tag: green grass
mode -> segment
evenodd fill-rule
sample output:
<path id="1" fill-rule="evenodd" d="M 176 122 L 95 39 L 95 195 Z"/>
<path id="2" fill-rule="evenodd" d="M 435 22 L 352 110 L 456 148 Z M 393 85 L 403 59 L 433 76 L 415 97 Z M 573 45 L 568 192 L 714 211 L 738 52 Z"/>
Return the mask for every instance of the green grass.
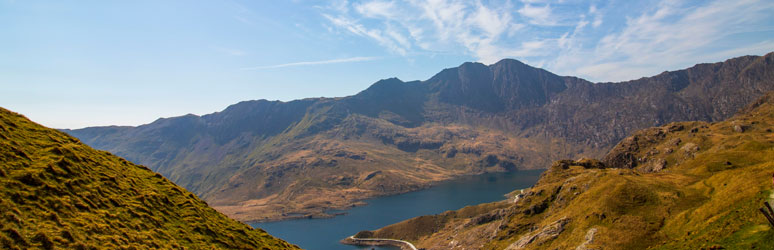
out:
<path id="1" fill-rule="evenodd" d="M 563 201 L 552 199 L 546 212 L 537 216 L 516 215 L 511 217 L 509 226 L 516 227 L 528 221 L 538 225 L 545 225 L 561 217 L 573 218 L 571 225 L 557 239 L 542 245 L 529 246 L 536 249 L 573 248 L 584 241 L 583 236 L 591 227 L 599 230 L 594 242 L 588 246 L 606 249 L 706 249 L 713 247 L 722 247 L 726 249 L 774 249 L 774 231 L 758 210 L 772 191 L 771 176 L 774 171 L 774 135 L 765 130 L 774 127 L 774 104 L 769 102 L 761 105 L 755 109 L 724 122 L 711 124 L 701 123 L 684 123 L 686 129 L 667 133 L 666 137 L 645 145 L 640 145 L 640 151 L 633 152 L 638 157 L 665 158 L 670 164 L 666 169 L 656 173 L 639 172 L 646 166 L 641 166 L 634 171 L 622 169 L 593 170 L 578 168 L 549 170 L 533 190 L 551 190 L 559 186 L 566 188 L 572 186 L 590 186 L 574 195 L 561 191 L 558 196 L 570 197 Z M 501 231 L 501 241 L 493 241 L 487 246 L 500 249 L 517 240 L 521 234 L 507 235 L 507 231 Z M 687 156 L 678 149 L 686 143 L 696 143 L 701 149 L 693 156 Z M 751 125 L 744 133 L 734 132 L 730 124 L 735 121 Z M 677 147 L 668 143 L 674 138 L 681 138 L 682 143 Z M 535 203 L 539 196 L 518 206 L 526 207 Z M 697 133 L 690 133 L 691 128 L 706 126 Z M 677 148 L 670 153 L 663 149 L 668 147 Z M 652 149 L 658 149 L 659 153 L 649 154 Z M 604 218 L 600 220 L 599 214 L 605 214 Z"/>
<path id="2" fill-rule="evenodd" d="M 411 219 L 375 231 L 375 236 L 402 236 L 400 232 L 417 232 L 418 236 L 411 238 L 417 247 L 439 249 L 454 243 L 474 248 L 493 249 L 504 249 L 523 237 L 537 233 L 548 225 L 565 218 L 571 220 L 555 238 L 541 239 L 527 245 L 527 249 L 574 249 L 585 242 L 588 232 L 596 229 L 593 240 L 584 247 L 592 249 L 739 249 L 774 249 L 774 230 L 758 210 L 774 191 L 771 178 L 774 173 L 774 132 L 774 93 L 770 93 L 766 102 L 757 102 L 757 106 L 727 121 L 715 123 L 691 122 L 671 124 L 634 133 L 639 138 L 636 151 L 613 149 L 613 153 L 631 153 L 638 159 L 665 159 L 669 164 L 660 172 L 651 172 L 647 162 L 642 162 L 634 169 L 584 167 L 584 161 L 558 162 L 543 174 L 539 180 L 517 204 L 504 201 L 474 206 L 482 209 L 467 213 L 462 210 Z M 490 222 L 498 229 L 493 233 L 482 233 L 486 225 L 469 223 L 494 211 L 506 211 L 506 216 Z M 680 148 L 689 143 L 697 144 L 700 150 L 688 155 Z M 731 123 L 740 123 L 749 126 L 743 133 L 734 131 Z M 683 125 L 683 130 L 669 130 L 671 125 Z M 465 235 L 483 235 L 477 238 L 466 238 Z M 435 224 L 419 223 L 431 219 Z M 679 145 L 674 144 L 676 138 L 681 139 Z M 690 132 L 695 128 L 699 128 L 698 132 Z"/>
<path id="3" fill-rule="evenodd" d="M 134 164 L 107 152 L 95 150 L 81 143 L 76 139 L 60 132 L 40 126 L 15 113 L 0 108 L 0 198 L 0 247 L 7 249 L 41 248 L 46 249 L 273 249 L 292 249 L 297 247 L 275 238 L 260 230 L 231 219 L 209 207 L 204 201 L 143 166 Z"/>

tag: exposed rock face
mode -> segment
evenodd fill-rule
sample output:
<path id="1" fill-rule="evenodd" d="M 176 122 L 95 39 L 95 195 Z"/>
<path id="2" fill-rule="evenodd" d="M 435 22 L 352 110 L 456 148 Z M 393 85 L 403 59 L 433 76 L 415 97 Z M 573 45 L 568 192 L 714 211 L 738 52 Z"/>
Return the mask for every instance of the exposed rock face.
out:
<path id="1" fill-rule="evenodd" d="M 651 163 L 647 170 L 645 171 L 652 172 L 658 172 L 664 169 L 667 165 L 667 161 L 664 159 L 658 158 L 660 159 L 653 159 L 650 161 Z"/>
<path id="2" fill-rule="evenodd" d="M 540 245 L 544 242 L 552 240 L 559 236 L 564 230 L 566 224 L 568 224 L 571 220 L 568 218 L 563 218 L 553 223 L 546 226 L 535 232 L 523 236 L 518 240 L 506 248 L 506 250 L 513 250 L 524 249 L 530 244 Z"/>
<path id="3" fill-rule="evenodd" d="M 733 128 L 734 131 L 738 133 L 742 133 L 746 131 L 749 127 L 748 125 L 743 124 L 740 122 L 736 122 L 732 124 Z"/>
<path id="4" fill-rule="evenodd" d="M 598 160 L 594 159 L 587 158 L 583 158 L 576 161 L 572 160 L 561 160 L 554 162 L 551 168 L 567 169 L 571 166 L 581 166 L 587 169 L 602 169 L 606 168 L 605 164 Z"/>
<path id="5" fill-rule="evenodd" d="M 694 143 L 686 143 L 681 149 L 686 156 L 692 156 L 697 152 L 700 150 L 699 146 Z"/>
<path id="6" fill-rule="evenodd" d="M 587 231 L 587 232 L 584 238 L 585 240 L 582 244 L 575 248 L 575 250 L 594 250 L 594 248 L 589 248 L 588 245 L 594 243 L 594 238 L 598 230 L 597 228 L 592 228 Z"/>
<path id="7" fill-rule="evenodd" d="M 404 82 L 394 78 L 380 81 L 353 97 L 306 99 L 288 102 L 248 101 L 230 106 L 223 111 L 199 117 L 192 115 L 163 119 L 137 127 L 99 127 L 65 131 L 91 145 L 148 166 L 199 195 L 231 215 L 243 220 L 281 219 L 281 214 L 319 213 L 325 208 L 351 206 L 355 200 L 371 196 L 405 192 L 424 187 L 430 183 L 465 174 L 546 167 L 555 159 L 576 159 L 580 157 L 600 157 L 617 142 L 636 129 L 688 120 L 715 121 L 727 118 L 740 108 L 774 87 L 774 52 L 763 57 L 745 56 L 718 63 L 697 65 L 688 69 L 663 73 L 656 76 L 618 83 L 593 83 L 574 77 L 559 76 L 514 60 L 504 60 L 492 65 L 469 63 L 442 71 L 426 81 Z M 613 155 L 602 162 L 608 166 L 634 168 L 641 160 L 625 153 Z M 633 150 L 659 135 L 653 134 L 624 143 Z M 384 172 L 371 178 L 365 177 L 378 169 Z M 662 134 L 684 128 L 665 128 Z M 284 211 L 274 215 L 271 211 Z"/>

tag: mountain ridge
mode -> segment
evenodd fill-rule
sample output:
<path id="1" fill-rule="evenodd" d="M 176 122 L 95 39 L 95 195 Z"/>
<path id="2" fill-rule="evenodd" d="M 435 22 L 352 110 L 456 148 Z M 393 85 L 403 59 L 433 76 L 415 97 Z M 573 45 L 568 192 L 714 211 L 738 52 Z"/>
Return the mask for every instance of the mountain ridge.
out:
<path id="1" fill-rule="evenodd" d="M 710 64 L 698 64 L 693 67 L 620 83 L 594 83 L 575 77 L 560 76 L 511 59 L 488 65 L 467 62 L 459 67 L 445 69 L 427 80 L 404 82 L 396 78 L 383 79 L 355 95 L 335 98 L 315 98 L 284 102 L 264 100 L 241 102 L 214 114 L 170 119 L 136 127 L 92 128 L 65 131 L 96 147 L 147 165 L 197 194 L 231 216 L 243 220 L 270 220 L 286 218 L 288 213 L 306 216 L 325 216 L 322 210 L 357 205 L 359 200 L 374 196 L 406 192 L 461 175 L 544 167 L 556 158 L 599 157 L 631 131 L 668 122 L 693 120 L 718 121 L 728 117 L 745 104 L 774 88 L 774 52 L 763 56 L 747 56 Z M 259 217 L 253 215 L 276 211 L 274 215 Z M 378 171 L 377 177 L 365 178 Z"/>

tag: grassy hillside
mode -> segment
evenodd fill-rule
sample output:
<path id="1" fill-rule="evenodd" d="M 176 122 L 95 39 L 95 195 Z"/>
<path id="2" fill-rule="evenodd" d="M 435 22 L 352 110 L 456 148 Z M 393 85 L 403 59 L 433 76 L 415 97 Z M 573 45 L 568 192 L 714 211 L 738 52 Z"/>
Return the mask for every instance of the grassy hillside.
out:
<path id="1" fill-rule="evenodd" d="M 94 150 L 64 133 L 35 124 L 19 114 L 0 108 L 0 248 L 7 249 L 41 248 L 46 249 L 227 249 L 294 249 L 298 248 L 259 230 L 231 219 L 209 207 L 194 195 L 143 166 L 137 165 L 103 151 Z"/>
<path id="2" fill-rule="evenodd" d="M 377 237 L 410 239 L 419 247 L 431 249 L 448 249 L 454 247 L 493 249 L 774 249 L 774 231 L 758 209 L 764 201 L 774 201 L 772 181 L 774 164 L 774 93 L 770 93 L 731 119 L 716 123 L 694 122 L 671 123 L 665 126 L 642 130 L 618 144 L 605 158 L 604 162 L 587 159 L 576 161 L 558 161 L 545 173 L 532 189 L 514 192 L 509 200 L 470 207 L 440 215 L 415 218 L 372 232 L 360 233 Z"/>

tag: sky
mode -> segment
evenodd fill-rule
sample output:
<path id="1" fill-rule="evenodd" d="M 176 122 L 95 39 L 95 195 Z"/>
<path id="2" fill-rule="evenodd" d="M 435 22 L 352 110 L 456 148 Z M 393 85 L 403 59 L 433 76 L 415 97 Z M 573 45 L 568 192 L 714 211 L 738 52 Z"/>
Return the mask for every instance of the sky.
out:
<path id="1" fill-rule="evenodd" d="M 716 62 L 744 55 L 763 55 L 774 50 L 774 0 L 716 0 L 694 1 L 655 0 L 636 1 L 512 0 L 505 1 L 411 0 L 318 1 L 154 0 L 113 1 L 93 0 L 0 0 L 0 107 L 21 113 L 34 121 L 53 128 L 78 128 L 90 126 L 146 124 L 163 117 L 217 112 L 239 101 L 262 99 L 286 101 L 314 97 L 338 97 L 356 94 L 378 80 L 393 77 L 406 81 L 427 79 L 442 70 L 470 61 L 492 64 L 504 58 L 516 59 L 561 75 L 577 76 L 595 82 L 631 80 L 706 62 Z"/>

